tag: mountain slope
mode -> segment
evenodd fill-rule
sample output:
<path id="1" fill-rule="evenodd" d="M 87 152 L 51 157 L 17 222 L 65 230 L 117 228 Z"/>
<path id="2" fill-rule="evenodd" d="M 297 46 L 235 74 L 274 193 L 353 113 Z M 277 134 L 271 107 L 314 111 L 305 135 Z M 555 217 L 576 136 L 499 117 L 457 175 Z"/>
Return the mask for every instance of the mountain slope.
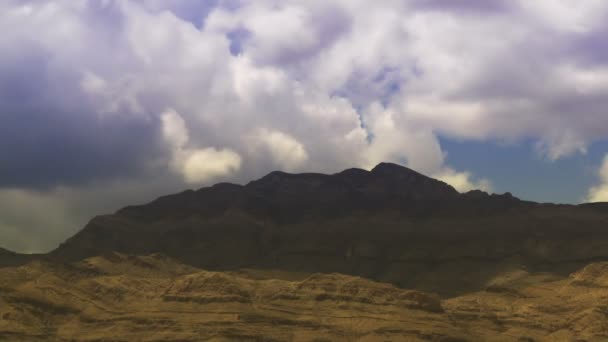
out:
<path id="1" fill-rule="evenodd" d="M 462 329 L 451 325 L 437 296 L 415 291 L 398 289 L 390 285 L 337 274 L 313 275 L 297 281 L 257 280 L 237 274 L 210 272 L 186 266 L 160 255 L 132 257 L 114 253 L 69 264 L 52 264 L 37 262 L 13 269 L 0 270 L 0 338 L 15 341 L 58 340 L 75 341 L 148 341 L 171 340 L 189 341 L 212 340 L 235 340 L 277 341 L 296 340 L 349 340 L 353 338 L 407 338 L 412 341 L 426 340 L 430 337 L 464 337 Z"/>
<path id="2" fill-rule="evenodd" d="M 0 248 L 0 256 L 7 255 L 9 255 L 14 254 L 12 252 L 2 248 Z"/>
<path id="3" fill-rule="evenodd" d="M 67 264 L 36 261 L 20 267 L 0 269 L 0 340 L 17 341 L 260 341 L 417 341 L 603 341 L 608 340 L 608 312 L 606 302 L 608 295 L 608 263 L 593 263 L 567 277 L 559 277 L 549 274 L 532 274 L 523 270 L 506 273 L 494 279 L 483 289 L 460 296 L 442 300 L 438 296 L 420 291 L 407 290 L 361 278 L 337 274 L 300 275 L 291 280 L 269 279 L 253 270 L 234 272 L 211 272 L 188 266 L 161 255 L 138 256 L 111 253 Z"/>
<path id="4" fill-rule="evenodd" d="M 12 266 L 25 263 L 34 258 L 37 256 L 31 255 L 20 254 L 1 248 L 0 248 L 0 267 Z"/>
<path id="5" fill-rule="evenodd" d="M 223 183 L 198 190 L 162 197 L 146 205 L 127 207 L 112 215 L 96 217 L 83 230 L 60 246 L 51 256 L 61 260 L 76 260 L 113 251 L 134 254 L 164 253 L 184 263 L 209 270 L 278 269 L 290 272 L 338 272 L 391 283 L 404 288 L 417 288 L 449 296 L 478 290 L 497 274 L 521 269 L 566 275 L 589 262 L 608 259 L 608 210 L 602 205 L 575 206 L 538 204 L 519 200 L 510 195 L 491 195 L 478 191 L 460 194 L 448 185 L 398 165 L 382 163 L 371 171 L 351 169 L 333 175 L 272 173 L 245 186 Z"/>

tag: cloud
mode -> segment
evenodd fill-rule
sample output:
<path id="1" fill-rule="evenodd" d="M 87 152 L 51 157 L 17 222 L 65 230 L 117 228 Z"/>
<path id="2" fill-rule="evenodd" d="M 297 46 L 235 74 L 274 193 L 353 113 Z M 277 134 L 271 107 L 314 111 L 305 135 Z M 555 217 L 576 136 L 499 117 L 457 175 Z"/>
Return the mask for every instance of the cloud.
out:
<path id="1" fill-rule="evenodd" d="M 189 141 L 190 139 L 187 127 L 185 122 L 181 116 L 175 110 L 171 109 L 167 109 L 161 116 L 162 126 L 162 131 L 165 141 L 169 144 L 172 149 L 176 150 L 183 149 Z"/>
<path id="2" fill-rule="evenodd" d="M 549 1 L 529 2 L 430 1 L 381 1 L 372 6 L 363 1 L 299 2 L 294 1 L 241 3 L 182 1 L 85 1 L 80 4 L 64 1 L 12 1 L 3 3 L 1 24 L 5 29 L 0 45 L 7 53 L 0 57 L 0 78 L 8 95 L 2 104 L 3 143 L 17 145 L 27 153 L 15 153 L 5 157 L 14 172 L 2 174 L 6 184 L 26 186 L 36 178 L 17 170 L 43 168 L 35 162 L 43 155 L 56 155 L 57 171 L 50 169 L 34 182 L 49 186 L 120 177 L 133 177 L 147 170 L 160 159 L 175 159 L 157 133 L 163 127 L 160 115 L 166 108 L 174 108 L 186 122 L 191 146 L 220 147 L 240 155 L 242 173 L 259 174 L 264 168 L 256 157 L 266 158 L 263 154 L 251 152 L 243 138 L 263 129 L 293 137 L 306 153 L 307 166 L 325 172 L 351 166 L 368 166 L 383 159 L 404 162 L 427 173 L 443 169 L 443 153 L 436 136 L 492 141 L 534 140 L 539 154 L 553 160 L 585 152 L 589 144 L 608 135 L 608 119 L 602 108 L 606 108 L 607 65 L 586 63 L 588 57 L 578 50 L 604 27 L 598 16 L 606 6 L 596 1 L 569 7 Z M 547 17 L 544 12 L 575 12 L 575 18 Z M 492 17 L 467 15 L 471 10 L 497 14 Z M 76 153 L 60 154 L 55 151 L 70 145 Z M 302 163 L 275 163 L 296 170 Z M 17 131 L 31 131 L 29 142 Z M 501 40 L 486 39 L 489 35 L 502 36 Z M 238 54 L 233 53 L 232 44 L 238 44 Z M 31 102 L 15 101 L 30 96 Z"/>
<path id="3" fill-rule="evenodd" d="M 159 13 L 165 11 L 169 12 L 183 20 L 191 23 L 199 28 L 203 26 L 206 18 L 210 11 L 212 11 L 219 4 L 220 0 L 206 0 L 202 1 L 198 0 L 135 0 L 134 2 L 141 4 L 148 11 L 155 13 Z"/>
<path id="4" fill-rule="evenodd" d="M 70 226 L 71 218 L 64 203 L 53 196 L 43 195 L 34 192 L 13 189 L 0 191 L 0 240 L 3 247 L 17 250 L 21 252 L 36 252 L 49 250 L 49 246 L 57 246 L 63 238 L 65 226 Z"/>
<path id="5" fill-rule="evenodd" d="M 224 177 L 238 170 L 241 165 L 241 157 L 234 151 L 227 149 L 218 150 L 214 148 L 192 148 L 187 146 L 190 140 L 185 122 L 177 112 L 169 108 L 161 115 L 163 136 L 171 149 L 172 157 L 170 165 L 177 172 L 182 175 L 187 183 L 198 184 L 207 183 L 219 177 Z"/>
<path id="6" fill-rule="evenodd" d="M 608 202 L 608 154 L 604 159 L 603 163 L 598 173 L 600 180 L 600 184 L 590 189 L 586 201 L 589 202 Z"/>
<path id="7" fill-rule="evenodd" d="M 428 10 L 455 11 L 460 13 L 467 12 L 486 14 L 490 13 L 499 14 L 503 14 L 513 8 L 513 1 L 503 0 L 495 0 L 491 1 L 479 0 L 415 0 L 410 3 L 418 9 Z"/>
<path id="8" fill-rule="evenodd" d="M 188 183 L 199 184 L 207 183 L 220 177 L 224 177 L 240 168 L 241 162 L 241 158 L 238 154 L 231 150 L 227 149 L 218 150 L 214 148 L 203 148 L 205 149 L 187 150 L 180 151 L 177 157 L 177 166 Z"/>
<path id="9" fill-rule="evenodd" d="M 42 191 L 13 188 L 0 189 L 0 246 L 19 252 L 32 253 L 47 252 L 55 248 L 66 239 L 82 229 L 91 218 L 97 215 L 110 214 L 128 204 L 143 204 L 163 195 L 174 192 L 183 186 L 181 182 L 170 179 L 163 174 L 159 174 L 140 179 L 103 181 L 69 187 L 63 186 Z"/>
<path id="10" fill-rule="evenodd" d="M 364 164 L 363 166 L 369 169 L 381 162 L 386 161 L 400 163 L 405 163 L 409 166 L 424 173 L 430 174 L 441 168 L 444 160 L 444 155 L 437 139 L 431 129 L 408 124 L 397 112 L 385 109 L 377 102 L 363 117 L 363 121 L 371 134 L 370 141 L 361 152 Z"/>
<path id="11" fill-rule="evenodd" d="M 539 155 L 550 161 L 585 152 L 591 144 L 608 136 L 608 67 L 605 44 L 607 1 L 593 0 L 568 3 L 562 1 L 390 0 L 283 1 L 105 0 L 8 0 L 0 3 L 0 146 L 0 189 L 13 189 L 38 196 L 53 195 L 58 188 L 91 190 L 93 185 L 160 179 L 174 189 L 221 180 L 244 182 L 278 168 L 294 171 L 334 172 L 353 166 L 369 168 L 381 161 L 399 162 L 430 175 L 440 175 L 461 189 L 488 186 L 467 170 L 453 170 L 447 163 L 439 137 L 490 142 L 532 141 Z M 117 195 L 111 200 L 130 204 Z M 59 195 L 57 205 L 69 200 Z"/>
<path id="12" fill-rule="evenodd" d="M 458 172 L 452 169 L 447 168 L 433 175 L 433 177 L 451 185 L 457 190 L 462 193 L 467 192 L 473 190 L 481 190 L 487 192 L 491 192 L 492 190 L 491 182 L 486 179 L 473 180 L 473 176 L 468 172 Z"/>
<path id="13" fill-rule="evenodd" d="M 272 131 L 265 129 L 261 129 L 252 139 L 253 147 L 255 149 L 262 149 L 269 154 L 273 164 L 274 164 L 279 168 L 286 171 L 296 170 L 307 162 L 309 158 L 308 154 L 304 146 L 293 137 L 280 131 Z"/>

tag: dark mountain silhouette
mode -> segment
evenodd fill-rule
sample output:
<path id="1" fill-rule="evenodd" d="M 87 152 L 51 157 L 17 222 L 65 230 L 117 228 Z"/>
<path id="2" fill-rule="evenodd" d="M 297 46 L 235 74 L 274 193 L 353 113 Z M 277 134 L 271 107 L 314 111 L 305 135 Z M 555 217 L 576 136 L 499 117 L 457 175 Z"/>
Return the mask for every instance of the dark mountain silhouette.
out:
<path id="1" fill-rule="evenodd" d="M 6 249 L 0 248 L 0 267 L 12 266 L 22 264 L 33 259 L 38 257 L 37 255 L 33 255 L 19 254 Z"/>
<path id="2" fill-rule="evenodd" d="M 381 163 L 371 171 L 351 169 L 332 175 L 311 173 L 291 174 L 277 171 L 243 186 L 225 183 L 162 197 L 145 205 L 125 207 L 113 215 L 96 217 L 80 232 L 60 246 L 50 256 L 63 260 L 77 260 L 114 251 L 137 255 L 162 253 L 188 264 L 210 270 L 261 269 L 277 269 L 294 272 L 336 272 L 361 276 L 407 288 L 421 288 L 447 295 L 479 289 L 489 278 L 506 269 L 527 269 L 566 274 L 591 261 L 608 259 L 608 207 L 599 203 L 580 206 L 541 204 L 519 200 L 510 194 L 498 195 L 477 191 L 460 194 L 451 186 L 396 164 Z"/>

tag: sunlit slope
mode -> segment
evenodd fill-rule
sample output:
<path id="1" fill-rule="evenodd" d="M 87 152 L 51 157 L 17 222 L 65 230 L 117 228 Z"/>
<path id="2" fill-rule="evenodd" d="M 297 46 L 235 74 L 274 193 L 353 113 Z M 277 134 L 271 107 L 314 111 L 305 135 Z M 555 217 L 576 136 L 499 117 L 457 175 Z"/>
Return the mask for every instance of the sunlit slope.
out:
<path id="1" fill-rule="evenodd" d="M 608 337 L 608 263 L 593 263 L 567 277 L 521 271 L 504 273 L 488 282 L 482 290 L 443 300 L 436 295 L 424 292 L 397 288 L 392 285 L 339 274 L 292 275 L 296 280 L 282 280 L 289 276 L 277 270 L 274 280 L 272 269 L 259 274 L 252 270 L 237 272 L 211 272 L 184 265 L 163 255 L 133 256 L 113 253 L 69 264 L 59 264 L 37 261 L 18 267 L 0 269 L 0 340 L 17 341 L 162 341 L 243 341 L 532 341 L 605 341 Z"/>
<path id="2" fill-rule="evenodd" d="M 316 274 L 299 281 L 261 280 L 233 273 L 210 272 L 182 265 L 163 256 L 131 257 L 118 254 L 113 254 L 103 257 L 95 257 L 73 264 L 59 265 L 42 262 L 35 262 L 16 268 L 0 269 L 0 339 L 31 341 L 35 340 L 146 341 L 171 340 L 187 341 L 214 340 L 258 340 L 262 341 L 315 340 L 343 341 L 359 338 L 374 340 L 407 338 L 415 341 L 449 336 L 464 337 L 464 331 L 451 323 L 441 306 L 438 296 L 417 291 L 399 289 L 391 285 L 338 274 Z"/>

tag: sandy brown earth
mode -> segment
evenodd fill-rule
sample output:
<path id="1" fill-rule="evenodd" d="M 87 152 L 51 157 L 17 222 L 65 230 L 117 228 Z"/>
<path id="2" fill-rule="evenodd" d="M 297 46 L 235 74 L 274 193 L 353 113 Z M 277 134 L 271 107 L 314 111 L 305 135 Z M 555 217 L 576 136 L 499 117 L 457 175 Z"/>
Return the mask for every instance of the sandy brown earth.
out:
<path id="1" fill-rule="evenodd" d="M 211 272 L 188 266 L 159 254 L 139 257 L 113 253 L 67 264 L 36 261 L 17 267 L 0 268 L 0 340 L 15 341 L 329 341 L 608 341 L 608 263 L 593 263 L 567 277 L 544 274 L 531 274 L 522 269 L 506 272 L 492 279 L 483 290 L 450 298 L 442 298 L 434 294 L 398 288 L 392 285 L 339 274 L 301 274 L 269 270 L 246 270 L 227 272 Z"/>

